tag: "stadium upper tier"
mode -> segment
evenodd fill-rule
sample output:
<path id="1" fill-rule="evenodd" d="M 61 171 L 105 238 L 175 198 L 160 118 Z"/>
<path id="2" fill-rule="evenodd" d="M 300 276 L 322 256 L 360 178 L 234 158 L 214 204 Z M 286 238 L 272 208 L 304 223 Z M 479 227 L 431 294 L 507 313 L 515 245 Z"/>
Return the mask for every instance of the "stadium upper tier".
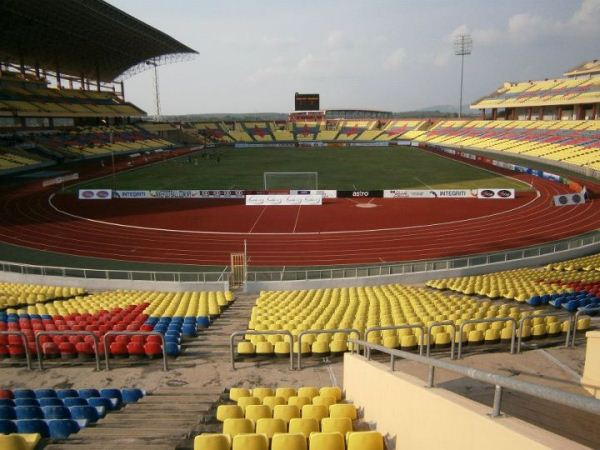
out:
<path id="1" fill-rule="evenodd" d="M 515 83 L 506 82 L 493 93 L 474 102 L 470 107 L 478 109 L 497 108 L 538 107 L 561 105 L 586 104 L 600 103 L 600 75 L 588 78 L 560 78 L 548 80 L 519 82 Z"/>
<path id="2" fill-rule="evenodd" d="M 197 130 L 198 134 L 218 143 L 233 143 L 309 141 L 387 141 L 411 139 L 421 134 L 421 130 L 427 129 L 431 122 L 422 120 L 328 120 L 324 121 L 296 121 L 282 122 L 255 121 L 233 122 L 202 122 L 193 124 L 194 129 Z"/>
<path id="3" fill-rule="evenodd" d="M 414 141 L 453 147 L 500 151 L 524 156 L 535 157 L 596 169 L 600 169 L 600 121 L 503 121 L 441 121 L 424 134 L 414 137 Z"/>
<path id="4" fill-rule="evenodd" d="M 0 116 L 45 117 L 122 117 L 145 115 L 145 112 L 130 103 L 125 102 L 112 92 L 68 89 L 58 89 L 49 87 L 44 80 L 11 72 L 2 71 L 0 75 Z"/>

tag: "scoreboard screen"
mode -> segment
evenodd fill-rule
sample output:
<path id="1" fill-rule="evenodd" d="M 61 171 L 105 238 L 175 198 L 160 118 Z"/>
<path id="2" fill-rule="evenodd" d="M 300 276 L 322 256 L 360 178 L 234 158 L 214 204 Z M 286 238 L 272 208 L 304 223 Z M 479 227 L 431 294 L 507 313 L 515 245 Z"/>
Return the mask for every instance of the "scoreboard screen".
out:
<path id="1" fill-rule="evenodd" d="M 307 94 L 295 93 L 295 111 L 318 111 L 320 108 L 320 99 L 319 94 Z"/>

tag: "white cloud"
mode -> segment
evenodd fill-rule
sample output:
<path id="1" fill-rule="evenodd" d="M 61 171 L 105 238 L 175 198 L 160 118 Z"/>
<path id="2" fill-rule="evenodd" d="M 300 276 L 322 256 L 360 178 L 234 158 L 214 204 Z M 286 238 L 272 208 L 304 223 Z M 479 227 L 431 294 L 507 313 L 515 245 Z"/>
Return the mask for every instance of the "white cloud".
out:
<path id="1" fill-rule="evenodd" d="M 261 41 L 263 45 L 270 47 L 285 47 L 295 45 L 299 43 L 298 39 L 290 37 L 281 37 L 267 36 L 263 36 Z"/>
<path id="2" fill-rule="evenodd" d="M 433 65 L 437 67 L 441 67 L 445 66 L 449 63 L 450 57 L 450 51 L 448 51 L 443 53 L 439 53 L 433 57 Z"/>
<path id="3" fill-rule="evenodd" d="M 402 48 L 398 48 L 386 57 L 384 64 L 384 68 L 390 70 L 394 70 L 400 67 L 404 62 L 406 58 L 406 51 Z"/>
<path id="4" fill-rule="evenodd" d="M 330 48 L 334 48 L 347 47 L 350 43 L 348 38 L 344 32 L 340 30 L 332 30 L 328 35 L 326 41 L 326 45 Z"/>

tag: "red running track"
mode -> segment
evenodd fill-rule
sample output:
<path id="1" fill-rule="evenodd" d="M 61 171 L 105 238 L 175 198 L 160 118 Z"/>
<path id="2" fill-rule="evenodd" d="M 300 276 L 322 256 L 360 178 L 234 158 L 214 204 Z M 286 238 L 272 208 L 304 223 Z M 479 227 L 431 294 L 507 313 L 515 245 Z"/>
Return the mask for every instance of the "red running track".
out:
<path id="1" fill-rule="evenodd" d="M 547 242 L 583 233 L 600 228 L 600 210 L 597 199 L 581 206 L 556 208 L 552 204 L 552 195 L 567 192 L 567 188 L 557 183 L 526 175 L 512 175 L 531 184 L 539 194 L 524 193 L 514 200 L 434 199 L 337 199 L 319 207 L 287 207 L 243 206 L 239 201 L 145 200 L 81 201 L 34 187 L 13 190 L 0 198 L 0 240 L 27 247 L 76 255 L 145 262 L 193 264 L 228 264 L 230 252 L 241 251 L 246 239 L 251 265 L 278 266 L 376 263 L 439 258 L 502 250 Z M 369 203 L 377 207 L 357 207 Z"/>

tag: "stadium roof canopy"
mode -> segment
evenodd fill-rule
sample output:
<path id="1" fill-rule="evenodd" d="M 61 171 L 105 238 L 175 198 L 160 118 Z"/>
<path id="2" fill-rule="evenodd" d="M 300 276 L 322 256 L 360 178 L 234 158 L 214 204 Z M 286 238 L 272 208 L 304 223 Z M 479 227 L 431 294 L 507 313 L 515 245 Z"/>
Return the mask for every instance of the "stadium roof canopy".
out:
<path id="1" fill-rule="evenodd" d="M 197 52 L 162 32 L 114 7 L 102 0 L 1 0 L 0 5 L 0 61 L 8 62 L 55 71 L 70 75 L 108 82 L 125 78 L 150 67 L 186 58 Z"/>
<path id="2" fill-rule="evenodd" d="M 583 63 L 571 69 L 563 75 L 573 77 L 577 76 L 599 74 L 600 72 L 600 60 L 595 60 Z"/>

